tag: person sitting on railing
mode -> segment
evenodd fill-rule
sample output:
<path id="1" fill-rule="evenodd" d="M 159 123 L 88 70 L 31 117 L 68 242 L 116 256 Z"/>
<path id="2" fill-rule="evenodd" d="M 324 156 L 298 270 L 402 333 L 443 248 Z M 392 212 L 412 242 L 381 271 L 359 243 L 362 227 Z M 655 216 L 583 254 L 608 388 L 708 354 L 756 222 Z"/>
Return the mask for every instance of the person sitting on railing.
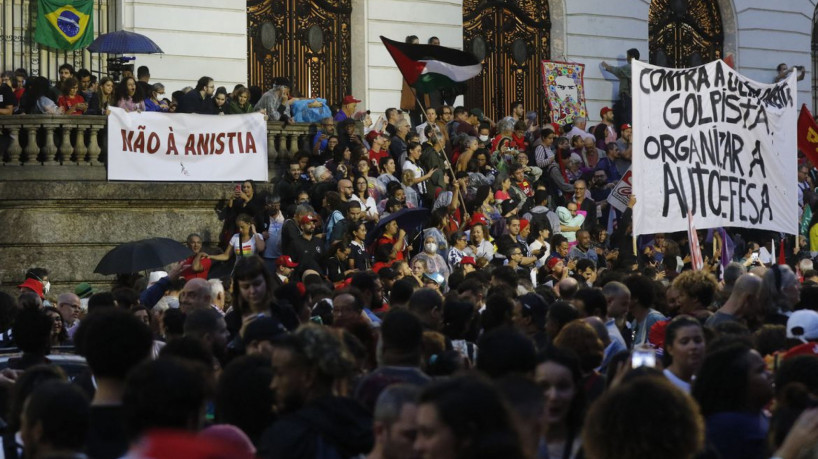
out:
<path id="1" fill-rule="evenodd" d="M 149 84 L 142 81 L 136 82 L 142 89 L 145 94 L 150 96 L 145 98 L 145 107 L 146 111 L 161 112 L 169 112 L 169 103 L 164 97 L 164 86 L 160 83 Z"/>
<path id="2" fill-rule="evenodd" d="M 100 81 L 98 88 L 92 95 L 88 103 L 89 107 L 85 114 L 88 115 L 108 115 L 110 112 L 109 107 L 115 105 L 114 92 L 114 81 L 109 77 L 102 77 Z"/>
<path id="3" fill-rule="evenodd" d="M 137 112 L 145 111 L 144 95 L 141 89 L 137 84 L 135 79 L 132 77 L 127 77 L 120 82 L 116 89 L 116 93 L 117 107 L 121 108 L 128 112 L 138 111 Z"/>
<path id="4" fill-rule="evenodd" d="M 71 76 L 62 82 L 62 94 L 58 99 L 57 104 L 63 111 L 66 115 L 82 115 L 87 109 L 89 105 L 85 102 L 85 98 L 79 93 L 79 81 Z"/>
<path id="5" fill-rule="evenodd" d="M 49 89 L 49 81 L 45 77 L 35 76 L 28 81 L 27 85 L 21 105 L 24 113 L 31 114 L 61 114 L 62 110 L 48 97 Z"/>
<path id="6" fill-rule="evenodd" d="M 274 121 L 281 121 L 288 122 L 291 118 L 289 98 L 290 86 L 289 80 L 282 77 L 274 79 L 272 88 L 263 94 L 258 102 L 255 106 L 256 109 L 264 109 L 269 118 Z"/>

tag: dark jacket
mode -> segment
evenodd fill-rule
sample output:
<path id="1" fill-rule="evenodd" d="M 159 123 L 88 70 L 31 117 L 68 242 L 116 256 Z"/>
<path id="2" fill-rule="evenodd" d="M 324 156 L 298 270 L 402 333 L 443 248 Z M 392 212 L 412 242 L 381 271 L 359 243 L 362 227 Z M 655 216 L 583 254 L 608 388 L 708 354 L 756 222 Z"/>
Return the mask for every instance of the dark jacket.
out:
<path id="1" fill-rule="evenodd" d="M 258 450 L 259 457 L 280 459 L 299 458 L 335 458 L 344 459 L 367 453 L 372 449 L 374 442 L 371 417 L 359 403 L 349 398 L 339 397 L 323 397 L 309 403 L 298 411 L 281 418 L 265 431 L 261 438 Z"/>

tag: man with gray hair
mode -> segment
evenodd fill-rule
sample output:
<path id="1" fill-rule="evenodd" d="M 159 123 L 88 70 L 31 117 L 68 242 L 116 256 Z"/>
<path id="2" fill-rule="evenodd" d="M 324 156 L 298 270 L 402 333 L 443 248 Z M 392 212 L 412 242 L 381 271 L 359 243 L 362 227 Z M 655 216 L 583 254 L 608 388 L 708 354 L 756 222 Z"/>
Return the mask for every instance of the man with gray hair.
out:
<path id="1" fill-rule="evenodd" d="M 705 327 L 714 328 L 719 324 L 725 322 L 738 322 L 746 324 L 761 313 L 761 307 L 759 299 L 762 285 L 762 279 L 754 274 L 747 273 L 740 276 L 735 282 L 730 296 L 722 307 L 717 310 L 716 313 L 709 317 L 705 323 Z"/>
<path id="2" fill-rule="evenodd" d="M 623 347 L 627 348 L 629 343 L 624 337 L 620 330 L 626 328 L 625 323 L 631 300 L 631 292 L 625 284 L 616 281 L 612 281 L 604 285 L 602 292 L 606 301 L 606 317 L 599 317 L 604 321 L 611 340 L 617 340 Z"/>
<path id="3" fill-rule="evenodd" d="M 222 281 L 219 279 L 209 279 L 208 282 L 210 284 L 211 298 L 212 304 L 223 314 L 225 313 L 224 309 L 225 305 L 225 290 Z"/>
<path id="4" fill-rule="evenodd" d="M 417 406 L 417 401 L 420 394 L 420 388 L 414 385 L 406 384 L 397 384 L 386 388 L 377 399 L 374 412 L 373 429 L 375 444 L 367 459 L 399 459 L 412 457 L 414 440 L 416 435 L 417 426 L 416 422 Z"/>

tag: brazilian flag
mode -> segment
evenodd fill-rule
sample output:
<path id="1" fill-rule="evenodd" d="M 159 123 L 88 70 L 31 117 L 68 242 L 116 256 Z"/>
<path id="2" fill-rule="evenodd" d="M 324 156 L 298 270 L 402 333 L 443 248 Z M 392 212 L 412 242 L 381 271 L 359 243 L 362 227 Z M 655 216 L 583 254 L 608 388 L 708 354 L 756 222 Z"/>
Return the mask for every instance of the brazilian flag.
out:
<path id="1" fill-rule="evenodd" d="M 38 13 L 34 38 L 39 43 L 45 46 L 65 50 L 73 50 L 85 48 L 93 41 L 93 0 L 38 0 Z"/>

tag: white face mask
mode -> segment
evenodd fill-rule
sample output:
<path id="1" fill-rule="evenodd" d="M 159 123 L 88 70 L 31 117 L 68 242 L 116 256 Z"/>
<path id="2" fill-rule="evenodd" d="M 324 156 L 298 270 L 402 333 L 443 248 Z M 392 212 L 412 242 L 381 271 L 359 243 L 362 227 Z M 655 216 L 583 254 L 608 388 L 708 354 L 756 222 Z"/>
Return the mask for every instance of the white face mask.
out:
<path id="1" fill-rule="evenodd" d="M 437 252 L 438 246 L 436 243 L 426 243 L 424 247 L 425 247 L 425 251 L 430 254 Z"/>
<path id="2" fill-rule="evenodd" d="M 48 294 L 50 290 L 50 283 L 49 281 L 45 281 L 47 282 L 43 283 L 43 292 L 44 294 Z"/>
<path id="3" fill-rule="evenodd" d="M 488 141 L 489 137 L 488 135 L 480 135 L 479 138 L 480 141 L 484 142 Z"/>

